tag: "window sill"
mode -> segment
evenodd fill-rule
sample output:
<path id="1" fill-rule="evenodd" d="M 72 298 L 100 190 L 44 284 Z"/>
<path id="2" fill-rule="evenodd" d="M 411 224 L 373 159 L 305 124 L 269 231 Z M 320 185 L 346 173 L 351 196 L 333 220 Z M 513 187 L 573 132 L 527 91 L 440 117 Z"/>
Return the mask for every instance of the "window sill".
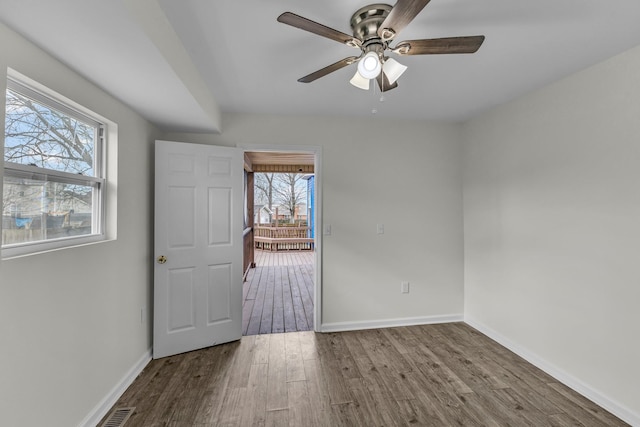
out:
<path id="1" fill-rule="evenodd" d="M 15 246 L 3 247 L 1 250 L 1 259 L 3 261 L 35 255 L 39 255 L 56 251 L 74 248 L 96 244 L 110 241 L 113 239 L 109 239 L 104 235 L 93 235 L 74 238 L 70 238 Z"/>

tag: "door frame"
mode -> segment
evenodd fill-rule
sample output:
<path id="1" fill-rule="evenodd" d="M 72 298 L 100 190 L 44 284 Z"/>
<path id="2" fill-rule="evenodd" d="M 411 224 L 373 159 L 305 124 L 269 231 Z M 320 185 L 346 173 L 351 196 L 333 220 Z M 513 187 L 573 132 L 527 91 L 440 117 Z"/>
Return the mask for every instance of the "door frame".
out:
<path id="1" fill-rule="evenodd" d="M 260 144 L 240 143 L 236 146 L 241 149 L 243 154 L 247 152 L 297 153 L 314 154 L 314 183 L 315 187 L 314 198 L 314 214 L 316 225 L 314 236 L 315 259 L 314 268 L 314 311 L 313 315 L 315 332 L 322 332 L 322 223 L 322 147 L 318 146 L 266 144 Z"/>

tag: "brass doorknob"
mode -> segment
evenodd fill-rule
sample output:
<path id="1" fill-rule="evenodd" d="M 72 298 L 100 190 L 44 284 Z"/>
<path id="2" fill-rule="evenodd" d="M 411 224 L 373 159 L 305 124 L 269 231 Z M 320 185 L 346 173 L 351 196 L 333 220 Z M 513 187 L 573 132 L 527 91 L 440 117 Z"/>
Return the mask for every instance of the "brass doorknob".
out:
<path id="1" fill-rule="evenodd" d="M 168 261 L 167 260 L 166 256 L 162 255 L 157 258 L 157 262 L 160 264 L 164 264 Z"/>

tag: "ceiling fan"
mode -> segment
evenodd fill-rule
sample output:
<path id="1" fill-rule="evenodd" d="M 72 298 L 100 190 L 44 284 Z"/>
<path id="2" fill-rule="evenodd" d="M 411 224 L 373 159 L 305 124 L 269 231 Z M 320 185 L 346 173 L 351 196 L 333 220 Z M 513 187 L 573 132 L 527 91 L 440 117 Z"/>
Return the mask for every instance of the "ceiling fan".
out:
<path id="1" fill-rule="evenodd" d="M 354 13 L 351 19 L 352 36 L 290 12 L 286 12 L 277 17 L 278 21 L 350 46 L 362 51 L 359 56 L 350 56 L 301 78 L 298 82 L 309 83 L 340 69 L 357 62 L 357 71 L 349 83 L 364 90 L 369 90 L 371 80 L 375 79 L 383 92 L 397 87 L 397 79 L 408 68 L 385 55 L 387 51 L 400 55 L 475 53 L 484 42 L 484 35 L 429 39 L 409 40 L 398 42 L 394 47 L 390 46 L 397 34 L 418 15 L 430 0 L 398 0 L 394 6 L 386 4 L 372 4 L 361 8 Z"/>

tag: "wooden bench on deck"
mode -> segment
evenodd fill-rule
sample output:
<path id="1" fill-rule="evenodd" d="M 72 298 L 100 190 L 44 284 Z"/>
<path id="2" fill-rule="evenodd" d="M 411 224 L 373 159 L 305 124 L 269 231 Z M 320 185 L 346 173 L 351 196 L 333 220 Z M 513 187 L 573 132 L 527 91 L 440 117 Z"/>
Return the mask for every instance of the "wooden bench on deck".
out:
<path id="1" fill-rule="evenodd" d="M 309 227 L 276 227 L 254 226 L 254 239 L 256 249 L 275 251 L 286 250 L 313 250 L 314 238 L 308 237 Z"/>
<path id="2" fill-rule="evenodd" d="M 309 250 L 313 249 L 314 238 L 279 238 L 261 237 L 255 236 L 254 238 L 257 249 L 276 251 L 283 250 Z"/>

